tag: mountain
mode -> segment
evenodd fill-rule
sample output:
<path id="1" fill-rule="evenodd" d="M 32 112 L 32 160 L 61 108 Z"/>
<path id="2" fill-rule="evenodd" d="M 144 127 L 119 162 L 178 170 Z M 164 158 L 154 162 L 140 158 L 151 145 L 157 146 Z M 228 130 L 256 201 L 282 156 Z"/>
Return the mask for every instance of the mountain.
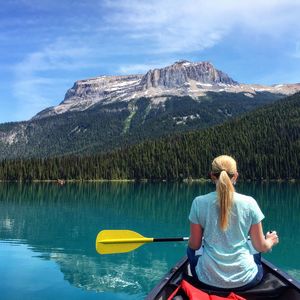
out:
<path id="1" fill-rule="evenodd" d="M 186 61 L 180 61 L 170 66 L 160 69 L 149 70 L 144 76 L 140 75 L 120 76 L 106 76 L 85 80 L 77 81 L 72 88 L 67 91 L 64 101 L 59 105 L 55 107 L 49 108 L 37 114 L 34 118 L 41 118 L 64 113 L 69 111 L 83 111 L 92 107 L 98 104 L 105 104 L 123 101 L 127 101 L 144 97 L 151 98 L 158 98 L 153 101 L 154 105 L 165 101 L 167 96 L 184 96 L 188 95 L 197 97 L 203 95 L 203 92 L 213 90 L 222 90 L 227 86 L 237 85 L 238 83 L 231 79 L 227 74 L 215 69 L 213 65 L 209 62 L 193 63 Z"/>
<path id="2" fill-rule="evenodd" d="M 104 76 L 91 79 L 77 81 L 72 88 L 67 91 L 65 98 L 59 105 L 45 109 L 28 121 L 21 122 L 0 124 L 0 159 L 59 156 L 69 154 L 80 155 L 111 151 L 122 146 L 134 144 L 146 139 L 157 138 L 178 132 L 189 131 L 212 126 L 220 123 L 263 105 L 270 103 L 300 90 L 300 84 L 285 84 L 269 86 L 240 84 L 223 72 L 218 70 L 209 62 L 194 63 L 186 61 L 180 61 L 164 68 L 151 70 L 143 75 L 115 76 Z"/>
<path id="3" fill-rule="evenodd" d="M 37 119 L 62 114 L 68 112 L 84 111 L 92 108 L 98 105 L 105 105 L 115 103 L 126 102 L 141 98 L 150 98 L 152 107 L 154 108 L 164 104 L 172 96 L 178 97 L 189 96 L 195 100 L 204 96 L 209 92 L 243 93 L 250 98 L 255 98 L 257 93 L 267 93 L 288 95 L 296 92 L 300 90 L 300 84 L 280 85 L 269 86 L 240 84 L 221 71 L 217 70 L 211 63 L 207 62 L 194 63 L 186 61 L 181 61 L 161 69 L 150 70 L 144 75 L 114 76 L 105 76 L 84 80 L 77 81 L 72 88 L 68 90 L 63 101 L 58 106 L 47 108 L 32 118 Z"/>
<path id="4" fill-rule="evenodd" d="M 152 141 L 148 141 L 106 154 L 81 157 L 68 156 L 59 158 L 41 159 L 22 161 L 9 161 L 0 163 L 0 180 L 29 180 L 36 179 L 40 180 L 61 178 L 68 179 L 128 179 L 179 180 L 186 178 L 207 178 L 211 162 L 214 157 L 221 154 L 229 154 L 237 159 L 239 172 L 242 179 L 262 180 L 269 179 L 300 179 L 300 92 L 294 95 L 248 113 L 243 116 L 213 127 L 192 132 L 178 134 Z"/>

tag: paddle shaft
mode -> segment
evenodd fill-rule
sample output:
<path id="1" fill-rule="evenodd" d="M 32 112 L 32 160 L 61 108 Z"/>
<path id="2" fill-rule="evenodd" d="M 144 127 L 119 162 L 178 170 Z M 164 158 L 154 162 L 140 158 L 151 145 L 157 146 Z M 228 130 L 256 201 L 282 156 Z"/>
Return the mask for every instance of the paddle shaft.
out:
<path id="1" fill-rule="evenodd" d="M 186 237 L 178 237 L 174 238 L 153 238 L 153 242 L 164 242 L 179 241 L 186 241 L 190 238 Z"/>
<path id="2" fill-rule="evenodd" d="M 101 243 L 106 244 L 111 244 L 138 243 L 144 243 L 159 242 L 163 242 L 182 241 L 186 241 L 190 238 L 186 237 L 167 238 L 148 238 L 142 237 L 144 238 L 115 238 L 102 240 Z"/>

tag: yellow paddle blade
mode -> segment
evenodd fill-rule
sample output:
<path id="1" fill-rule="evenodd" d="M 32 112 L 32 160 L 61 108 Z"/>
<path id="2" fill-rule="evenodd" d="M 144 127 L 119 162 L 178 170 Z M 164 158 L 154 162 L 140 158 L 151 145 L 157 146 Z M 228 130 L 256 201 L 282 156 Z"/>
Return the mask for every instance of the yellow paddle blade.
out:
<path id="1" fill-rule="evenodd" d="M 97 235 L 96 242 L 96 251 L 100 254 L 106 254 L 123 253 L 132 251 L 143 245 L 144 243 L 148 243 L 153 242 L 153 238 L 148 238 L 144 237 L 138 233 L 130 230 L 103 230 Z"/>

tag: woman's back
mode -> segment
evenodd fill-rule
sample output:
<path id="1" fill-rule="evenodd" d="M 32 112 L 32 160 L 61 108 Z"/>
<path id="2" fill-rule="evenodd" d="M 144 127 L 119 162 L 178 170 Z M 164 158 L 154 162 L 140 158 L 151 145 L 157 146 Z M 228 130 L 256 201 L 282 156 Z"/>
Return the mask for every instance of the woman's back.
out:
<path id="1" fill-rule="evenodd" d="M 219 205 L 216 191 L 206 195 L 200 196 L 194 200 L 189 218 L 192 223 L 196 224 L 200 224 L 203 229 L 203 240 L 204 250 L 203 255 L 197 264 L 196 271 L 199 279 L 204 283 L 220 287 L 229 288 L 237 287 L 246 284 L 254 278 L 258 270 L 247 242 L 250 228 L 252 224 L 260 222 L 264 217 L 256 202 L 253 198 L 237 193 L 233 193 L 233 201 L 230 215 L 228 221 L 228 226 L 226 230 L 221 230 L 219 218 Z"/>
<path id="2" fill-rule="evenodd" d="M 187 253 L 189 258 L 192 273 L 202 282 L 210 286 L 222 288 L 248 287 L 256 285 L 261 279 L 263 274 L 261 265 L 257 254 L 254 258 L 247 243 L 249 233 L 250 234 L 253 245 L 257 251 L 265 252 L 271 249 L 274 245 L 278 243 L 278 237 L 275 231 L 264 236 L 261 222 L 264 217 L 255 200 L 251 197 L 236 193 L 234 186 L 238 177 L 236 161 L 231 157 L 226 155 L 222 155 L 215 158 L 212 163 L 211 173 L 210 173 L 212 181 L 216 186 L 216 192 L 197 197 L 193 202 L 189 218 L 190 220 L 190 234 L 189 245 Z M 202 256 L 198 259 L 195 255 L 195 250 L 201 246 L 203 239 L 204 251 Z"/>

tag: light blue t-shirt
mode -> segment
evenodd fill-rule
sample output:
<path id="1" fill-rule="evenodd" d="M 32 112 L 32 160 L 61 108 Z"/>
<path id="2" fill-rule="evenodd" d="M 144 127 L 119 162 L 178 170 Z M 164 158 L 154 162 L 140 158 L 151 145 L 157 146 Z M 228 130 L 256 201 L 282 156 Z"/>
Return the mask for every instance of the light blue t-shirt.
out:
<path id="1" fill-rule="evenodd" d="M 256 201 L 251 197 L 234 192 L 233 203 L 228 227 L 226 231 L 221 231 L 219 223 L 219 209 L 217 195 L 215 191 L 195 198 L 192 204 L 189 219 L 193 224 L 200 224 L 203 229 L 203 254 L 199 259 L 196 268 L 196 272 L 200 281 L 213 286 L 224 288 L 233 288 L 242 286 L 250 282 L 255 276 L 258 270 L 247 242 L 251 225 L 259 223 L 264 217 Z"/>

